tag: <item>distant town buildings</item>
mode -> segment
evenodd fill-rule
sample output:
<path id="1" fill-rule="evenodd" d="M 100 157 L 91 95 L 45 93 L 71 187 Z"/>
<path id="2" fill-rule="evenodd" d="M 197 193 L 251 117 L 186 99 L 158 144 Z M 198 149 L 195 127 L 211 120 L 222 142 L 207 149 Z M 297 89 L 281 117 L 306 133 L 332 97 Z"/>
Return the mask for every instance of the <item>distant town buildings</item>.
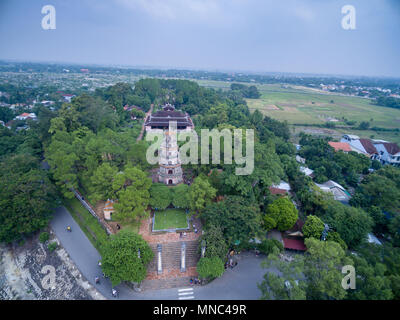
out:
<path id="1" fill-rule="evenodd" d="M 63 94 L 62 96 L 66 102 L 70 103 L 73 97 L 74 99 L 75 95 L 71 94 Z"/>
<path id="2" fill-rule="evenodd" d="M 35 113 L 23 113 L 21 114 L 14 119 L 19 120 L 29 120 L 27 119 L 36 120 L 37 118 L 37 117 Z"/>

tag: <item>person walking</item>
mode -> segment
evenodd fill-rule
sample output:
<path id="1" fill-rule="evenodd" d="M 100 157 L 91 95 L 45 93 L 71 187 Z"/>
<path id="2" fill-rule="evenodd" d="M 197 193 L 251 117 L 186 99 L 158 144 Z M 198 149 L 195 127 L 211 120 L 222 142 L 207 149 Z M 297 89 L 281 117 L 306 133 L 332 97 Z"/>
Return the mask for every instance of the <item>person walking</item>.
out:
<path id="1" fill-rule="evenodd" d="M 95 283 L 98 284 L 100 283 L 100 280 L 98 276 L 96 276 L 95 279 Z"/>
<path id="2" fill-rule="evenodd" d="M 112 290 L 112 294 L 115 299 L 118 295 L 118 294 L 117 290 L 113 288 Z"/>
<path id="3" fill-rule="evenodd" d="M 67 226 L 67 231 L 70 232 L 72 231 L 70 226 Z"/>

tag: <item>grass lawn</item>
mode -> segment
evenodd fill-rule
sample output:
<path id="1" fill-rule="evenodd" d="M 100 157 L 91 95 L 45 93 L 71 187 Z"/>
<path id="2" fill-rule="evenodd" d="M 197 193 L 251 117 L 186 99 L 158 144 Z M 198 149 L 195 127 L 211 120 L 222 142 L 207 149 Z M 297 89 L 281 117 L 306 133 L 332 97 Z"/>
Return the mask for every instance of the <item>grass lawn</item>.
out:
<path id="1" fill-rule="evenodd" d="M 140 225 L 140 221 L 132 220 L 133 221 L 129 221 L 117 222 L 121 225 L 122 229 L 126 229 L 133 232 L 138 233 L 139 233 Z"/>
<path id="2" fill-rule="evenodd" d="M 99 250 L 101 242 L 106 241 L 108 238 L 107 234 L 96 218 L 91 215 L 83 206 L 78 199 L 74 198 L 72 199 L 68 199 L 64 198 L 63 201 L 64 205 L 71 214 L 76 222 L 78 223 L 82 230 L 86 235 L 93 245 Z"/>
<path id="3" fill-rule="evenodd" d="M 162 211 L 158 211 L 155 213 L 154 226 L 154 230 L 170 229 L 181 228 L 187 228 L 187 216 L 184 210 L 174 209 L 169 209 Z"/>

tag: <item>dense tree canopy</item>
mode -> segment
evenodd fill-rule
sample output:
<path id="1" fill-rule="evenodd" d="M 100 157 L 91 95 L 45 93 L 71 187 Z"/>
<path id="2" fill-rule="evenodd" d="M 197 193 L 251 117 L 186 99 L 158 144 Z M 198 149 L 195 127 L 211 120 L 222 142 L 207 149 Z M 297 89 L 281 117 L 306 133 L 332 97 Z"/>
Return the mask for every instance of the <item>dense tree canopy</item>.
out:
<path id="1" fill-rule="evenodd" d="M 219 202 L 210 204 L 206 208 L 202 214 L 207 226 L 210 225 L 217 226 L 221 228 L 229 244 L 233 244 L 238 240 L 242 242 L 246 242 L 253 238 L 261 232 L 261 216 L 259 208 L 257 205 L 244 198 L 237 196 L 227 196 L 224 200 Z"/>
<path id="2" fill-rule="evenodd" d="M 150 200 L 150 195 L 149 190 L 151 186 L 151 179 L 146 176 L 148 174 L 135 167 L 127 166 L 122 173 L 120 172 L 115 176 L 112 187 L 119 201 L 114 205 L 115 211 L 114 216 L 115 214 L 116 219 L 125 220 L 139 218 L 145 216 L 145 210 L 146 210 Z"/>
<path id="3" fill-rule="evenodd" d="M 34 157 L 26 155 L 11 155 L 0 162 L 0 241 L 9 242 L 21 239 L 22 237 L 40 229 L 46 227 L 52 215 L 52 212 L 56 205 L 56 192 L 45 171 L 40 169 L 38 161 Z"/>
<path id="4" fill-rule="evenodd" d="M 321 236 L 324 229 L 324 224 L 322 220 L 316 216 L 310 215 L 308 215 L 305 223 L 302 229 L 303 233 L 306 238 L 311 237 L 318 239 L 320 239 Z"/>
<path id="5" fill-rule="evenodd" d="M 103 271 L 110 279 L 114 287 L 123 281 L 140 282 L 146 277 L 147 272 L 146 268 L 148 264 L 153 258 L 154 255 L 150 247 L 147 243 L 141 236 L 133 232 L 125 230 L 121 230 L 118 234 L 114 235 L 101 247 L 102 263 L 101 267 Z"/>
<path id="6" fill-rule="evenodd" d="M 199 243 L 199 250 L 204 243 L 206 247 L 205 257 L 218 257 L 224 261 L 227 255 L 228 251 L 228 246 L 224 237 L 221 227 L 213 225 L 208 225 L 204 233 L 201 237 Z"/>
<path id="7" fill-rule="evenodd" d="M 156 208 L 162 210 L 166 209 L 171 203 L 172 199 L 172 190 L 167 186 L 163 184 L 153 184 L 150 189 L 150 204 L 154 209 Z"/>
<path id="8" fill-rule="evenodd" d="M 277 229 L 281 231 L 285 231 L 291 228 L 296 222 L 298 218 L 298 212 L 293 203 L 286 197 L 282 197 L 277 199 L 267 207 L 266 212 L 267 216 L 275 221 Z"/>
<path id="9" fill-rule="evenodd" d="M 211 203 L 211 200 L 215 198 L 216 194 L 216 189 L 213 188 L 207 180 L 200 177 L 197 177 L 190 186 L 188 194 L 189 204 L 191 209 L 199 211 L 203 210 L 207 205 Z"/>
<path id="10" fill-rule="evenodd" d="M 340 202 L 331 200 L 325 214 L 321 217 L 328 225 L 338 232 L 348 246 L 353 248 L 357 246 L 361 243 L 366 240 L 368 234 L 371 230 L 373 222 L 372 218 L 366 212 L 361 209 L 341 204 Z"/>

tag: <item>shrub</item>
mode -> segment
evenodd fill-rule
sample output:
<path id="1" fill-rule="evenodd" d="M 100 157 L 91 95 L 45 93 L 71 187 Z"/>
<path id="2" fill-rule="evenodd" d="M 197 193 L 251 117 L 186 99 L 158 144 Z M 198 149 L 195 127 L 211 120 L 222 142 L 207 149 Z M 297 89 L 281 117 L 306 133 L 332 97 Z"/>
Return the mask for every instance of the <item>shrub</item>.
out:
<path id="1" fill-rule="evenodd" d="M 50 252 L 53 252 L 56 248 L 57 250 L 58 245 L 57 242 L 53 241 L 55 242 L 51 242 L 48 246 L 49 247 L 47 247 Z"/>
<path id="2" fill-rule="evenodd" d="M 49 240 L 49 233 L 47 232 L 42 232 L 39 236 L 39 241 L 42 243 L 47 242 L 45 241 Z"/>
<path id="3" fill-rule="evenodd" d="M 263 241 L 261 242 L 263 243 L 258 244 L 257 249 L 258 247 L 258 250 L 267 255 L 273 253 L 275 247 L 276 248 L 280 251 L 278 252 L 282 252 L 284 248 L 281 242 L 275 239 L 268 239 Z"/>
<path id="4" fill-rule="evenodd" d="M 306 238 L 311 237 L 313 237 L 317 239 L 321 239 L 320 238 L 324 229 L 324 224 L 322 220 L 316 216 L 310 215 L 307 218 L 305 223 L 302 229 L 303 233 Z"/>
<path id="5" fill-rule="evenodd" d="M 213 279 L 221 276 L 224 272 L 224 264 L 222 260 L 220 258 L 216 257 L 212 257 L 210 258 L 201 258 L 198 263 L 197 266 L 197 271 L 198 273 L 200 278 L 205 279 Z"/>
<path id="6" fill-rule="evenodd" d="M 275 220 L 271 216 L 267 215 L 264 215 L 263 219 L 264 223 L 264 229 L 267 231 L 269 231 L 275 228 L 277 224 Z"/>

